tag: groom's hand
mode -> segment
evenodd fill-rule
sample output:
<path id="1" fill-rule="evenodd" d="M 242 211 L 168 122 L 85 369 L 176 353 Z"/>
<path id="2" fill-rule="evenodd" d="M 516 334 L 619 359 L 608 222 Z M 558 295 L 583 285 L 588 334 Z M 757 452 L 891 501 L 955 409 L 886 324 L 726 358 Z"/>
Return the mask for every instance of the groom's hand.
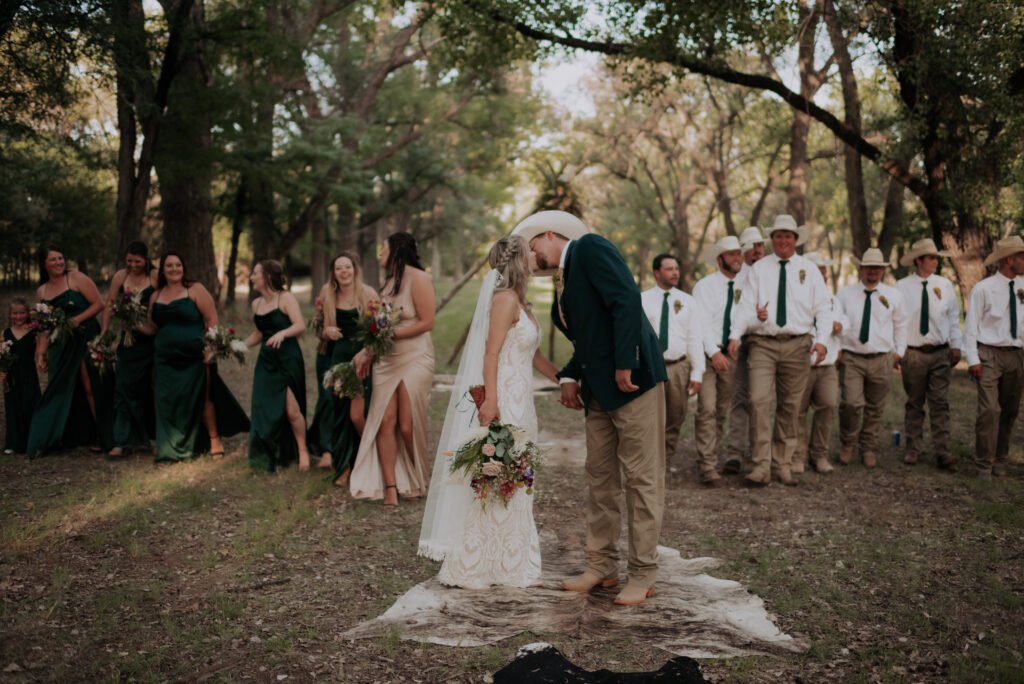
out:
<path id="1" fill-rule="evenodd" d="M 631 393 L 636 391 L 640 388 L 631 382 L 631 369 L 616 369 L 615 374 L 615 381 L 620 391 L 627 393 Z"/>
<path id="2" fill-rule="evenodd" d="M 573 382 L 560 383 L 561 395 L 559 401 L 562 405 L 575 410 L 582 410 L 583 406 L 580 396 L 580 387 L 579 383 Z"/>

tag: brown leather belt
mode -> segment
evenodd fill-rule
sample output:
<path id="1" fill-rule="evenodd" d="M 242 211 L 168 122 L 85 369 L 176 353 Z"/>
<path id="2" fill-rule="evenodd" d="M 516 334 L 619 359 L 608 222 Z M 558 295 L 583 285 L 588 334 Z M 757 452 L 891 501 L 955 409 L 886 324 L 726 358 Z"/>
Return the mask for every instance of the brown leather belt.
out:
<path id="1" fill-rule="evenodd" d="M 665 365 L 667 366 L 672 365 L 683 362 L 688 360 L 688 355 L 684 355 L 678 359 L 672 360 L 665 360 Z"/>
<path id="2" fill-rule="evenodd" d="M 869 359 L 876 358 L 883 355 L 891 353 L 889 352 L 863 353 L 859 353 L 844 349 L 842 354 L 847 355 L 847 354 L 862 358 Z"/>
<path id="3" fill-rule="evenodd" d="M 924 353 L 933 353 L 938 351 L 947 349 L 950 347 L 949 343 L 942 343 L 944 344 L 913 346 L 909 346 L 908 349 Z"/>
<path id="4" fill-rule="evenodd" d="M 750 335 L 752 337 L 782 341 L 788 341 L 797 338 L 808 337 L 810 333 L 797 334 L 793 333 L 781 333 L 774 335 L 766 335 L 754 333 Z"/>
<path id="5" fill-rule="evenodd" d="M 1019 351 L 1023 348 L 1012 345 L 1002 346 L 991 345 L 984 343 L 979 342 L 978 346 L 1000 351 Z"/>

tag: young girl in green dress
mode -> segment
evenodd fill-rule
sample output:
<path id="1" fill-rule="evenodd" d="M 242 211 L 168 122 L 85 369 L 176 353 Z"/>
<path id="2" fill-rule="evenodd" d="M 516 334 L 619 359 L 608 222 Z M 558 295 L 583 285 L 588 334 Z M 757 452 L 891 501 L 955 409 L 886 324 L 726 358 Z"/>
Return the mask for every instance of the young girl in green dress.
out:
<path id="1" fill-rule="evenodd" d="M 33 358 L 35 347 L 35 333 L 28 325 L 29 312 L 27 300 L 22 297 L 16 297 L 11 300 L 8 310 L 9 327 L 3 330 L 3 340 L 11 344 L 11 351 L 15 358 L 14 364 L 5 372 L 0 371 L 0 385 L 5 385 L 8 389 L 4 396 L 6 419 L 6 432 L 4 446 L 4 454 L 25 453 L 32 413 L 40 397 L 40 386 Z"/>

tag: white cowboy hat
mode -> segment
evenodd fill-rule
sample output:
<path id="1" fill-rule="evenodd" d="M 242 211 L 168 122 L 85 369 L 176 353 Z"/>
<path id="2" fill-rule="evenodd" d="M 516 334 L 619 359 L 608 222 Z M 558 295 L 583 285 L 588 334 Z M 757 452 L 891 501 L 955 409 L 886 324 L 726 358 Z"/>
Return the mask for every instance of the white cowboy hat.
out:
<path id="1" fill-rule="evenodd" d="M 885 268 L 891 266 L 885 261 L 880 249 L 876 248 L 870 248 L 865 251 L 860 259 L 856 257 L 851 257 L 851 261 L 858 267 L 881 267 Z"/>
<path id="2" fill-rule="evenodd" d="M 559 234 L 571 240 L 577 239 L 590 232 L 590 228 L 578 218 L 567 212 L 556 210 L 546 210 L 534 214 L 522 220 L 513 230 L 511 234 L 522 236 L 528 243 L 535 237 L 549 231 Z M 557 270 L 556 268 L 533 271 L 533 276 L 553 275 Z"/>
<path id="3" fill-rule="evenodd" d="M 727 235 L 722 238 L 716 243 L 705 247 L 704 252 L 704 256 L 707 264 L 711 266 L 718 267 L 717 259 L 720 254 L 727 251 L 740 250 L 741 246 L 740 242 L 735 236 Z"/>
<path id="4" fill-rule="evenodd" d="M 776 217 L 775 221 L 772 227 L 765 230 L 770 238 L 774 232 L 782 230 L 788 231 L 793 233 L 797 236 L 796 247 L 805 243 L 809 235 L 809 229 L 805 226 L 797 226 L 795 219 L 791 215 L 783 214 Z"/>
<path id="5" fill-rule="evenodd" d="M 900 258 L 899 264 L 904 267 L 913 265 L 915 259 L 924 256 L 932 255 L 940 257 L 950 257 L 949 251 L 941 251 L 937 249 L 934 241 L 930 238 L 924 238 L 913 243 L 910 250 Z"/>
<path id="6" fill-rule="evenodd" d="M 995 245 L 994 251 L 984 260 L 984 265 L 987 266 L 996 263 L 1007 257 L 1024 251 L 1024 240 L 1018 236 L 1012 236 L 998 241 Z"/>
<path id="7" fill-rule="evenodd" d="M 759 228 L 755 226 L 750 226 L 743 231 L 740 236 L 739 241 L 741 245 L 741 249 L 745 252 L 758 243 L 764 244 L 765 240 Z"/>
<path id="8" fill-rule="evenodd" d="M 834 266 L 837 262 L 830 259 L 826 259 L 818 252 L 811 252 L 803 254 L 806 258 L 818 267 L 823 267 Z"/>

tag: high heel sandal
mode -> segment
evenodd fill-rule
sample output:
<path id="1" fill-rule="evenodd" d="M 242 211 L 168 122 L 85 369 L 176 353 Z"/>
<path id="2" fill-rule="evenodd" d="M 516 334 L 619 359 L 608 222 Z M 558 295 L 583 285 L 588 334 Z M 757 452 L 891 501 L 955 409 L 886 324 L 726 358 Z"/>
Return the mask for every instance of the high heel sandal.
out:
<path id="1" fill-rule="evenodd" d="M 384 509 L 390 511 L 394 510 L 398 504 L 397 500 L 398 496 L 398 492 L 397 487 L 394 483 L 390 485 L 386 485 L 385 490 L 385 494 L 388 489 L 395 489 L 396 493 L 396 502 L 392 503 L 386 502 L 382 505 Z"/>

